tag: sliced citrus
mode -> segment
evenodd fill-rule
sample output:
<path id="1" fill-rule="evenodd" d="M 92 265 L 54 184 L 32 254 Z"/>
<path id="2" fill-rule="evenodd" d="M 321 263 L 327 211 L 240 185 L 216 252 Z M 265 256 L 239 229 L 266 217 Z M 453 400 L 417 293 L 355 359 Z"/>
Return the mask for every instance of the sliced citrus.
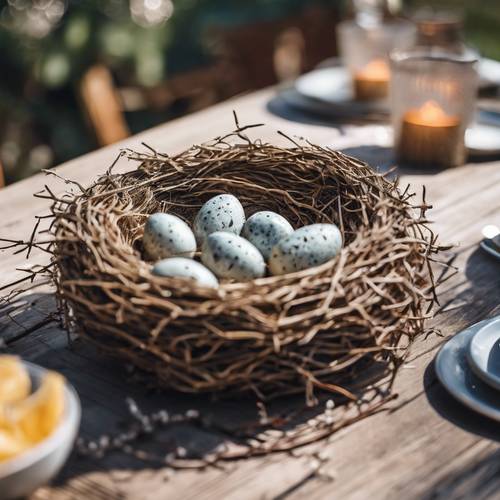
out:
<path id="1" fill-rule="evenodd" d="M 14 356 L 0 356 L 0 461 L 8 459 L 17 455 L 50 435 L 60 421 L 64 408 L 64 377 L 54 372 L 48 372 L 43 378 L 40 387 L 30 395 L 31 385 L 30 377 L 19 359 Z"/>
<path id="2" fill-rule="evenodd" d="M 19 402 L 29 396 L 31 388 L 31 383 L 29 375 L 17 356 L 4 355 L 0 357 L 0 404 L 7 404 Z"/>
<path id="3" fill-rule="evenodd" d="M 0 461 L 9 459 L 14 457 L 21 453 L 27 449 L 32 445 L 27 442 L 21 437 L 15 433 L 11 433 L 5 430 L 0 429 Z"/>
<path id="4" fill-rule="evenodd" d="M 45 376 L 39 389 L 25 400 L 17 404 L 12 409 L 11 420 L 29 442 L 36 443 L 51 434 L 59 422 L 64 410 L 64 378 L 60 375 L 54 372 L 48 372 Z"/>

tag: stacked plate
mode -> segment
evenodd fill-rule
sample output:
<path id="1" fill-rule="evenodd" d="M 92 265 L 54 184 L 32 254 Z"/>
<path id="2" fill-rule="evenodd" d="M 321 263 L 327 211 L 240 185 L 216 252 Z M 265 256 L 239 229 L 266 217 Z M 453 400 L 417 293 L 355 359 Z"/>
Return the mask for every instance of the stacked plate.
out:
<path id="1" fill-rule="evenodd" d="M 465 405 L 478 412 L 497 421 L 500 421 L 500 315 L 492 319 L 479 322 L 456 335 L 442 347 L 436 358 L 436 373 L 440 381 L 453 396 Z"/>

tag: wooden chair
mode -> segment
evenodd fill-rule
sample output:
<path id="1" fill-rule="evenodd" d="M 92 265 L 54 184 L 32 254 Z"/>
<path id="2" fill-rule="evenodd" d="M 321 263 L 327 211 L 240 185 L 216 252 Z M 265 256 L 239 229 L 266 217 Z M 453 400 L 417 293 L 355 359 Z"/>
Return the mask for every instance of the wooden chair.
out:
<path id="1" fill-rule="evenodd" d="M 279 80 L 292 78 L 315 67 L 320 62 L 336 54 L 335 27 L 339 17 L 337 9 L 318 6 L 309 6 L 298 15 L 281 19 L 259 22 L 233 28 L 222 27 L 214 25 L 210 30 L 210 35 L 219 42 L 213 45 L 219 48 L 216 57 L 227 68 L 222 78 L 228 74 L 233 75 L 233 87 L 239 87 L 238 92 L 257 89 L 274 84 Z"/>
<path id="2" fill-rule="evenodd" d="M 108 68 L 103 65 L 95 65 L 88 70 L 83 77 L 80 86 L 80 94 L 85 112 L 95 133 L 97 141 L 101 147 L 103 146 L 117 142 L 130 136 L 130 132 L 124 116 L 121 103 L 114 85 L 111 73 Z"/>
<path id="3" fill-rule="evenodd" d="M 218 81 L 217 68 L 213 67 L 200 68 L 187 73 L 177 75 L 154 88 L 149 89 L 137 87 L 133 87 L 120 89 L 115 87 L 111 73 L 104 65 L 97 65 L 90 68 L 83 77 L 79 87 L 82 106 L 99 145 L 103 146 L 117 142 L 129 136 L 130 132 L 124 114 L 125 110 L 153 109 L 160 110 L 165 109 L 178 99 L 188 99 L 190 112 L 206 107 L 222 99 L 216 90 Z"/>
<path id="4" fill-rule="evenodd" d="M 0 162 L 0 188 L 5 187 L 5 177 L 2 164 Z"/>

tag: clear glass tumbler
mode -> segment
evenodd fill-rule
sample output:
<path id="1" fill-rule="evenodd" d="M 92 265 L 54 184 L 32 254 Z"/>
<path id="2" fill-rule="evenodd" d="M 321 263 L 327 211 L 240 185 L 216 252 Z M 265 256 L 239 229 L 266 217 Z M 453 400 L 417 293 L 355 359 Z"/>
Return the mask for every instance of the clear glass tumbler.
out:
<path id="1" fill-rule="evenodd" d="M 337 28 L 337 34 L 340 56 L 351 75 L 355 100 L 375 100 L 387 97 L 388 93 L 390 76 L 389 53 L 395 49 L 403 49 L 411 47 L 414 43 L 416 35 L 416 29 L 414 23 L 401 19 L 383 19 L 372 14 L 358 13 L 355 20 L 341 22 Z"/>
<path id="2" fill-rule="evenodd" d="M 391 55 L 391 83 L 390 87 L 392 120 L 394 132 L 394 146 L 399 162 L 423 166 L 449 167 L 464 164 L 466 157 L 464 139 L 465 131 L 474 114 L 478 82 L 476 53 L 472 52 L 459 53 L 415 50 L 410 52 L 395 51 Z"/>

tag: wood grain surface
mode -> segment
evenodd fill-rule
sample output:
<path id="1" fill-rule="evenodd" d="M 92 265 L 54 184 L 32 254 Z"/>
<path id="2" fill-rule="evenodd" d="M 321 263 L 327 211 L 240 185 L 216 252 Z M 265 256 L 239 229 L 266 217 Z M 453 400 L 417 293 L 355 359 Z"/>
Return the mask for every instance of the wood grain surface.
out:
<path id="1" fill-rule="evenodd" d="M 399 372 L 394 388 L 400 396 L 385 410 L 334 434 L 331 439 L 293 454 L 280 454 L 226 464 L 221 468 L 208 468 L 202 471 L 175 471 L 117 453 L 99 461 L 72 457 L 53 484 L 35 491 L 33 499 L 158 499 L 325 499 L 500 498 L 500 425 L 473 413 L 453 400 L 436 380 L 432 362 L 440 345 L 463 328 L 500 313 L 500 264 L 477 247 L 484 224 L 500 224 L 500 162 L 483 162 L 438 172 L 400 170 L 402 184 L 411 183 L 415 191 L 427 186 L 427 199 L 434 205 L 430 217 L 442 241 L 456 244 L 458 273 L 440 289 L 441 307 L 430 324 L 441 332 L 416 341 L 408 363 Z M 214 402 L 208 398 L 150 391 L 145 385 L 127 376 L 125 368 L 77 340 L 70 343 L 53 314 L 55 307 L 50 284 L 42 284 L 0 304 L 0 340 L 5 351 L 18 354 L 41 365 L 61 371 L 76 386 L 83 408 L 81 435 L 90 439 L 119 426 L 126 414 L 125 398 L 132 396 L 145 409 L 165 408 L 176 413 L 193 407 L 209 409 L 227 426 L 254 416 L 257 410 L 251 401 Z M 142 141 L 160 151 L 173 153 L 233 129 L 232 109 L 237 111 L 241 124 L 266 123 L 266 127 L 254 131 L 252 135 L 277 144 L 287 140 L 276 134 L 276 130 L 348 151 L 385 168 L 391 165 L 391 153 L 387 146 L 387 128 L 382 125 L 331 125 L 312 121 L 296 112 L 287 113 L 272 89 L 246 95 L 158 127 L 60 166 L 57 173 L 87 185 L 109 166 L 123 146 L 143 150 Z M 47 213 L 47 201 L 32 196 L 46 184 L 57 193 L 69 187 L 54 177 L 41 174 L 0 190 L 0 238 L 29 238 L 37 215 Z M 44 252 L 33 252 L 28 263 L 23 254 L 1 251 L 0 295 L 9 296 L 17 286 L 27 286 L 25 269 L 36 263 L 42 265 L 48 261 Z M 157 448 L 183 442 L 203 450 L 214 448 L 224 441 L 224 434 L 185 424 L 167 429 L 154 444 Z M 314 451 L 325 462 L 319 467 L 311 457 Z M 133 166 L 123 159 L 116 168 L 125 170 Z"/>

